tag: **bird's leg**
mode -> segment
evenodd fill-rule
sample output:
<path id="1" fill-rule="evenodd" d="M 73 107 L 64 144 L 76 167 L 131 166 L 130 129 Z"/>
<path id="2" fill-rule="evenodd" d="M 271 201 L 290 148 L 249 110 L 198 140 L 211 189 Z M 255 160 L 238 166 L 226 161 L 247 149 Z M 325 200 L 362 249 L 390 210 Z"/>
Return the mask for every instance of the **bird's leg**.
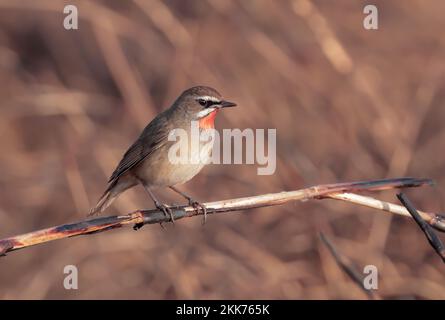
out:
<path id="1" fill-rule="evenodd" d="M 172 211 L 169 206 L 158 201 L 151 190 L 145 186 L 144 187 L 144 188 L 150 196 L 152 199 L 156 207 L 157 208 L 162 211 L 163 211 L 165 215 L 169 217 L 172 223 L 174 223 L 174 219 Z"/>
<path id="2" fill-rule="evenodd" d="M 203 224 L 205 224 L 207 217 L 207 208 L 201 203 L 195 200 L 191 197 L 173 186 L 170 186 L 170 190 L 171 189 L 189 201 L 189 205 L 194 207 L 197 213 L 199 213 L 199 209 L 201 209 L 203 212 L 204 217 L 203 220 Z"/>
<path id="3" fill-rule="evenodd" d="M 148 194 L 154 203 L 157 209 L 161 210 L 165 215 L 169 217 L 171 222 L 174 223 L 174 219 L 172 211 L 169 206 L 158 201 L 154 194 L 153 193 L 150 189 L 143 181 L 139 180 L 144 188 L 144 189 Z M 161 222 L 161 227 L 163 227 L 162 224 Z"/>

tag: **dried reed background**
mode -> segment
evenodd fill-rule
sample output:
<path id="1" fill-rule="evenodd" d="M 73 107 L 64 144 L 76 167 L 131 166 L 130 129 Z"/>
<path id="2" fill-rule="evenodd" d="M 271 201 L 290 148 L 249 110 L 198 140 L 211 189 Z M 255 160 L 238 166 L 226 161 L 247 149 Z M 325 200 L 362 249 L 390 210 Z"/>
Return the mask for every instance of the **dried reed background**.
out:
<path id="1" fill-rule="evenodd" d="M 374 1 L 380 11 L 380 30 L 367 32 L 362 28 L 363 2 L 357 1 L 174 1 L 69 1 L 79 7 L 80 29 L 66 32 L 62 26 L 64 1 L 7 1 L 0 1 L 0 145 L 0 238 L 84 218 L 91 205 L 96 201 L 117 161 L 145 124 L 170 103 L 184 88 L 197 84 L 212 85 L 241 107 L 223 113 L 217 128 L 277 128 L 277 170 L 274 176 L 257 176 L 255 165 L 211 166 L 182 188 L 203 202 L 297 188 L 323 183 L 402 176 L 432 177 L 438 187 L 412 190 L 408 193 L 419 209 L 442 211 L 445 181 L 444 78 L 445 37 L 444 3 L 440 1 Z M 445 299 L 445 272 L 442 264 L 412 220 L 333 201 L 322 201 L 245 211 L 240 214 L 211 216 L 204 228 L 198 219 L 183 220 L 164 230 L 154 225 L 135 232 L 128 229 L 38 246 L 0 260 L 0 298 L 67 298 L 137 298 L 280 298 L 289 299 L 368 298 L 342 271 L 319 240 L 318 231 L 326 233 L 344 254 L 361 266 L 372 263 L 380 269 L 379 295 L 388 298 Z M 123 213 L 153 205 L 137 187 L 119 198 L 108 213 Z M 63 289 L 63 266 L 74 263 L 79 269 L 79 291 Z M 183 201 L 166 189 L 162 194 L 164 200 L 177 203 Z M 384 193 L 381 198 L 395 202 L 395 192 Z"/>

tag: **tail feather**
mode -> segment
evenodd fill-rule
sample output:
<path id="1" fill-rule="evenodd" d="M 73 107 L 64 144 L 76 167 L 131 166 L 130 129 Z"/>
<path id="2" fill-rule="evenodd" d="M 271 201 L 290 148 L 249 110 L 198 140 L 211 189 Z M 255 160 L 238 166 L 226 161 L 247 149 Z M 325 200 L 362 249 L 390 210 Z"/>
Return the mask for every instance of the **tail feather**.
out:
<path id="1" fill-rule="evenodd" d="M 107 189 L 97 202 L 96 206 L 91 209 L 88 215 L 89 216 L 95 215 L 100 213 L 102 212 L 114 201 L 118 194 L 113 193 L 113 188 L 107 188 Z"/>
<path id="2" fill-rule="evenodd" d="M 95 207 L 93 207 L 88 215 L 89 216 L 95 215 L 100 213 L 104 211 L 122 192 L 132 187 L 138 183 L 134 179 L 119 179 L 112 181 L 99 200 Z"/>

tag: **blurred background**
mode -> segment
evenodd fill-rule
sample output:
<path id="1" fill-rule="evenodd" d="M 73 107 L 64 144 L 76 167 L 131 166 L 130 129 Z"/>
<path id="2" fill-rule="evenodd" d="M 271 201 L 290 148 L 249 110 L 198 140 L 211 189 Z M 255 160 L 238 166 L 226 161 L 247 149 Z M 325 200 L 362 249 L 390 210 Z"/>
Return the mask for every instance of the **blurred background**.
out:
<path id="1" fill-rule="evenodd" d="M 404 176 L 427 177 L 436 180 L 437 186 L 406 191 L 418 208 L 439 213 L 443 208 L 445 177 L 445 90 L 445 38 L 444 1 L 371 1 L 379 10 L 379 30 L 370 31 L 363 28 L 365 1 L 268 1 L 264 0 L 236 1 L 211 0 L 197 1 L 109 1 L 1 0 L 0 5 L 0 238 L 82 219 L 99 198 L 117 162 L 142 129 L 157 113 L 169 106 L 184 89 L 199 84 L 215 87 L 228 99 L 238 102 L 239 108 L 229 110 L 217 119 L 217 128 L 277 128 L 277 171 L 272 176 L 258 176 L 256 165 L 210 165 L 181 189 L 203 202 L 295 189 L 318 184 Z M 135 232 L 130 228 L 54 242 L 11 253 L 0 261 L 0 299 L 115 299 L 364 299 L 368 298 L 341 270 L 317 236 L 321 230 L 362 270 L 366 264 L 379 267 L 379 294 L 384 298 L 445 299 L 445 269 L 412 220 L 332 200 L 323 200 L 211 216 L 203 227 L 200 218 L 183 219 L 163 230 L 155 224 Z M 107 210 L 107 214 L 127 213 L 136 209 L 153 207 L 141 187 L 126 192 Z M 79 30 L 63 29 L 63 7 L 68 4 L 75 4 L 79 11 Z M 79 290 L 63 289 L 63 267 L 72 264 L 79 268 Z M 171 204 L 184 202 L 170 190 L 157 190 L 158 197 Z M 394 191 L 374 195 L 397 204 Z"/>

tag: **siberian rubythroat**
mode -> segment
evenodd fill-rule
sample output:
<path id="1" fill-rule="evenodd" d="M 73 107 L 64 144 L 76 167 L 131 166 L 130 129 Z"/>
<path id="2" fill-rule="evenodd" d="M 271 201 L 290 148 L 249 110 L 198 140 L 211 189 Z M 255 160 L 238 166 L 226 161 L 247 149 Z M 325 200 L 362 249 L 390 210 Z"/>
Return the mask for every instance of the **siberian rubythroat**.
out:
<path id="1" fill-rule="evenodd" d="M 217 114 L 221 109 L 236 106 L 233 102 L 223 100 L 220 94 L 214 88 L 203 86 L 197 86 L 186 90 L 178 97 L 171 107 L 156 116 L 144 129 L 138 138 L 127 151 L 109 179 L 107 188 L 94 208 L 90 210 L 90 215 L 102 212 L 124 191 L 140 183 L 148 193 L 157 208 L 161 210 L 173 220 L 172 212 L 168 205 L 160 203 L 153 193 L 152 188 L 168 187 L 186 198 L 196 210 L 202 209 L 205 217 L 206 211 L 204 206 L 176 188 L 175 186 L 187 182 L 201 171 L 212 152 L 213 144 L 205 141 L 200 143 L 198 150 L 188 147 L 181 151 L 186 161 L 173 163 L 169 156 L 169 151 L 175 142 L 168 138 L 172 130 L 181 129 L 190 134 L 190 140 L 196 138 L 191 135 L 192 122 L 196 121 L 200 130 L 214 129 L 214 121 Z M 198 156 L 200 161 L 195 161 Z"/>

